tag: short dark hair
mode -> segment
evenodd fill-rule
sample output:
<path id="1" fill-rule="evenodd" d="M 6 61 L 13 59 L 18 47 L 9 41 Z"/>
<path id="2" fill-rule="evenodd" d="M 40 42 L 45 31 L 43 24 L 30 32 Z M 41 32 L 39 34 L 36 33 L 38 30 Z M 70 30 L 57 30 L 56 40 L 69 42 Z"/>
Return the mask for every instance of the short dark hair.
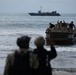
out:
<path id="1" fill-rule="evenodd" d="M 22 36 L 18 38 L 17 37 L 17 42 L 16 42 L 19 47 L 21 48 L 25 48 L 25 44 L 29 44 L 30 40 L 30 37 L 26 36 Z"/>

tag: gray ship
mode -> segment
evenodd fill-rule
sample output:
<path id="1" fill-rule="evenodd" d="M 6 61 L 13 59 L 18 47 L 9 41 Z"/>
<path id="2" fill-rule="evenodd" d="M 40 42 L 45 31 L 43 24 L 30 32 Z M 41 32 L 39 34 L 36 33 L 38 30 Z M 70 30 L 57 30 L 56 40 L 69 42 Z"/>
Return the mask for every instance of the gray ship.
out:
<path id="1" fill-rule="evenodd" d="M 60 16 L 59 12 L 58 14 L 57 11 L 48 12 L 44 12 L 38 11 L 38 13 L 28 13 L 29 15 L 34 16 Z"/>

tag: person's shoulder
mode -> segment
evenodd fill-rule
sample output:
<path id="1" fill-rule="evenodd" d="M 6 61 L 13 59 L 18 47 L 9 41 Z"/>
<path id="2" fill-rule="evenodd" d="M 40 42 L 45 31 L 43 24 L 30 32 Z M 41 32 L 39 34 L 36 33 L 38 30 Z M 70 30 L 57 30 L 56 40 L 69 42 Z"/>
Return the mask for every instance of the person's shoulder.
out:
<path id="1" fill-rule="evenodd" d="M 36 47 L 33 51 L 33 53 L 37 53 L 38 51 L 38 49 Z"/>
<path id="2" fill-rule="evenodd" d="M 46 51 L 49 51 L 45 48 L 42 48 Z"/>
<path id="3" fill-rule="evenodd" d="M 7 62 L 11 64 L 13 64 L 15 57 L 15 52 L 18 50 L 13 50 L 13 52 L 8 54 L 6 59 L 6 63 Z"/>
<path id="4" fill-rule="evenodd" d="M 12 58 L 13 55 L 14 57 L 15 52 L 9 54 L 8 53 L 7 58 Z"/>
<path id="5" fill-rule="evenodd" d="M 29 48 L 28 51 L 31 52 L 35 49 L 32 48 Z"/>
<path id="6" fill-rule="evenodd" d="M 44 48 L 44 52 L 46 55 L 51 51 L 48 51 L 48 50 Z"/>
<path id="7" fill-rule="evenodd" d="M 45 48 L 44 47 L 44 51 L 46 54 L 51 52 L 51 51 Z"/>
<path id="8" fill-rule="evenodd" d="M 7 59 L 12 60 L 14 57 L 16 52 L 18 52 L 18 50 L 13 50 L 13 52 L 8 54 L 7 57 Z"/>

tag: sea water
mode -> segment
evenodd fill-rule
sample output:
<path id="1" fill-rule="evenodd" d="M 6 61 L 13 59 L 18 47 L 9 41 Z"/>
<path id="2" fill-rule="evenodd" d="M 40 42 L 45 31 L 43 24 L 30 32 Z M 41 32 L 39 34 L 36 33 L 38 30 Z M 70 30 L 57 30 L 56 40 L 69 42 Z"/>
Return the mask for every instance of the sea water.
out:
<path id="1" fill-rule="evenodd" d="M 34 41 L 34 39 L 38 36 L 43 36 L 45 39 L 46 35 L 45 32 L 47 27 L 49 27 L 49 23 L 52 22 L 50 23 L 56 24 L 59 19 L 59 21 L 63 21 L 63 20 L 68 23 L 70 23 L 72 20 L 76 26 L 76 14 L 61 14 L 61 16 L 31 16 L 27 14 L 23 13 L 19 13 L 17 14 L 0 14 L 0 74 L 2 74 L 4 69 L 6 57 L 7 57 L 7 54 L 12 53 L 15 49 L 19 49 L 18 48 L 16 44 L 16 41 L 18 37 L 23 35 L 27 35 L 31 37 L 30 46 L 31 48 L 35 48 Z M 66 46 L 62 45 L 64 46 L 55 45 L 55 47 L 57 51 L 58 55 L 57 58 L 52 61 L 51 62 L 53 68 L 76 68 L 76 62 L 75 64 L 76 60 L 75 61 L 76 57 L 76 44 L 74 45 Z M 46 49 L 50 50 L 50 47 L 49 46 L 45 46 Z"/>

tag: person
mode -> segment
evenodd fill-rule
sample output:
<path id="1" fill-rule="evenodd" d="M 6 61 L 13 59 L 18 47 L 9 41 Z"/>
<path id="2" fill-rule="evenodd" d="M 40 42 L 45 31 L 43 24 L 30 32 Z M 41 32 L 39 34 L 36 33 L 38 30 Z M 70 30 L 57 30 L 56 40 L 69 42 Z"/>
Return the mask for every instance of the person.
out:
<path id="1" fill-rule="evenodd" d="M 73 20 L 69 25 L 69 27 L 72 31 L 74 29 L 72 28 L 76 26 L 73 24 Z"/>
<path id="2" fill-rule="evenodd" d="M 51 23 L 49 23 L 50 27 L 51 28 L 55 27 L 55 25 Z"/>
<path id="3" fill-rule="evenodd" d="M 59 27 L 62 27 L 62 21 L 60 21 Z"/>
<path id="4" fill-rule="evenodd" d="M 51 51 L 48 51 L 44 48 L 45 42 L 44 38 L 41 36 L 37 37 L 35 40 L 35 44 L 37 48 L 35 48 L 33 52 L 36 54 L 37 54 L 39 62 L 39 65 L 38 70 L 37 68 L 34 72 L 35 74 L 33 75 L 52 75 L 52 70 L 50 62 L 52 59 L 56 58 L 57 54 L 55 47 L 53 46 L 53 42 L 50 43 L 52 43 L 51 46 Z"/>
<path id="5" fill-rule="evenodd" d="M 66 24 L 64 20 L 63 19 L 62 27 L 66 27 Z"/>
<path id="6" fill-rule="evenodd" d="M 57 24 L 60 24 L 59 20 L 58 19 Z"/>
<path id="7" fill-rule="evenodd" d="M 37 65 L 36 55 L 32 53 L 30 48 L 29 47 L 30 37 L 23 35 L 25 36 L 22 36 L 18 38 L 17 37 L 17 42 L 16 42 L 19 48 L 19 49 L 14 51 L 13 53 L 9 54 L 8 55 L 6 61 L 6 63 L 4 71 L 4 75 L 32 75 L 32 68 L 37 68 L 38 63 Z M 36 63 L 36 64 L 35 65 L 35 63 Z"/>

